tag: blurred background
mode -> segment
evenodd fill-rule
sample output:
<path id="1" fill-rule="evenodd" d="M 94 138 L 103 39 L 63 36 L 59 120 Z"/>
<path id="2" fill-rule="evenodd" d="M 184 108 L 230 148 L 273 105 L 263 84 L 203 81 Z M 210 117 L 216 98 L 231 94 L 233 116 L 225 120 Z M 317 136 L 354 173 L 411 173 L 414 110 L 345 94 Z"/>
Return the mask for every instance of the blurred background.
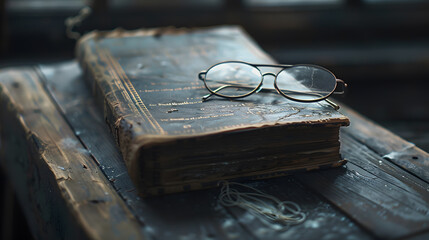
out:
<path id="1" fill-rule="evenodd" d="M 75 40 L 67 38 L 64 21 L 68 17 L 77 15 L 84 6 L 92 7 L 92 14 L 75 29 L 82 34 L 95 29 L 108 30 L 118 27 L 129 29 L 169 26 L 184 27 L 200 27 L 218 25 L 241 25 L 256 41 L 259 45 L 280 63 L 310 63 L 325 66 L 349 84 L 349 90 L 345 97 L 338 99 L 369 118 L 425 150 L 429 152 L 429 1 L 413 0 L 206 0 L 95 0 L 91 1 L 73 0 L 0 0 L 0 67 L 47 63 L 73 59 Z"/>

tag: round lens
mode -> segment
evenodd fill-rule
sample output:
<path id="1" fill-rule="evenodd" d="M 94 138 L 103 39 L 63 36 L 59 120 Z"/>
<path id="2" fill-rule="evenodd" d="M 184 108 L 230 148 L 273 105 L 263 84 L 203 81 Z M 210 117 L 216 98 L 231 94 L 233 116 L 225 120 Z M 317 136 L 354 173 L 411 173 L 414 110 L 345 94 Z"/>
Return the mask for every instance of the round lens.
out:
<path id="1" fill-rule="evenodd" d="M 325 69 L 317 66 L 296 65 L 292 67 L 284 69 L 277 75 L 276 82 L 279 91 L 286 96 L 293 99 L 301 101 L 316 101 L 324 98 L 330 95 L 335 90 L 336 84 L 336 77 L 332 73 Z"/>
<path id="2" fill-rule="evenodd" d="M 228 62 L 215 65 L 208 70 L 205 77 L 205 81 L 209 89 L 218 95 L 229 97 L 240 97 L 245 96 L 251 93 L 257 89 L 260 84 L 262 80 L 262 75 L 258 69 L 250 65 L 244 63 L 234 62 Z"/>

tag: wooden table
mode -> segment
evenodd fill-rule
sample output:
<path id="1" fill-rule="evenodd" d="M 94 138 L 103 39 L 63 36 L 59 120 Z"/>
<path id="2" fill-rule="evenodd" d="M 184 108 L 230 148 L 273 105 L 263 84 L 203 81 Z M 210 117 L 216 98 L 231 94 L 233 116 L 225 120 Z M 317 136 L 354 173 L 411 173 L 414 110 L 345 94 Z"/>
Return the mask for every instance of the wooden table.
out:
<path id="1" fill-rule="evenodd" d="M 0 99 L 1 165 L 13 187 L 23 208 L 33 235 L 41 239 L 259 239 L 429 239 L 429 155 L 417 147 L 366 119 L 344 105 L 340 110 L 351 119 L 351 126 L 341 129 L 342 156 L 350 161 L 344 166 L 334 169 L 322 170 L 251 183 L 255 187 L 282 200 L 289 200 L 299 203 L 308 217 L 304 223 L 290 227 L 288 231 L 279 231 L 269 228 L 248 212 L 234 207 L 222 207 L 217 201 L 220 188 L 142 199 L 138 195 L 127 173 L 126 168 L 105 124 L 101 113 L 96 107 L 88 88 L 82 80 L 81 72 L 76 62 L 71 61 L 51 66 L 3 70 L 0 74 Z"/>

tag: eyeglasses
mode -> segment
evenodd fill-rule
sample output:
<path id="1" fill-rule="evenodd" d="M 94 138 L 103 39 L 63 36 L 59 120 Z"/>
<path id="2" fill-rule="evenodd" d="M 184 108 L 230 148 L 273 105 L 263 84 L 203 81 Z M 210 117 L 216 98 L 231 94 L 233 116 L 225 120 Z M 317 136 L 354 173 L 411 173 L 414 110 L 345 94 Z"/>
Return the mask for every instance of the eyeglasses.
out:
<path id="1" fill-rule="evenodd" d="M 212 66 L 205 71 L 201 71 L 198 75 L 199 79 L 204 81 L 205 86 L 210 93 L 202 97 L 204 102 L 209 98 L 214 95 L 228 99 L 243 98 L 260 91 L 277 92 L 288 99 L 300 102 L 315 102 L 325 100 L 336 109 L 340 109 L 338 105 L 327 99 L 331 94 L 343 94 L 347 85 L 344 81 L 337 79 L 333 73 L 322 67 L 315 65 L 304 64 L 296 65 L 255 64 L 238 61 L 227 61 L 218 63 Z M 274 77 L 274 89 L 267 88 L 262 88 L 265 75 Z M 262 74 L 260 67 L 275 68 L 281 69 L 277 74 L 270 72 Z M 337 89 L 340 84 L 341 88 Z"/>

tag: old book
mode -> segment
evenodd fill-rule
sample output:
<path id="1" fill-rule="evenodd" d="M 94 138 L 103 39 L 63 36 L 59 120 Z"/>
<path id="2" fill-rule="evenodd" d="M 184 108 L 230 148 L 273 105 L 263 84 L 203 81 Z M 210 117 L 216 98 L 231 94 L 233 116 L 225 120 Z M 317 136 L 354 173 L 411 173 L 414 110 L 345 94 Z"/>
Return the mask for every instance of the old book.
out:
<path id="1" fill-rule="evenodd" d="M 166 28 L 130 31 L 116 30 L 108 32 L 91 32 L 79 40 L 77 47 L 77 56 L 86 78 L 92 87 L 97 99 L 104 111 L 105 118 L 122 153 L 131 177 L 143 195 L 170 193 L 216 186 L 218 181 L 224 179 L 231 180 L 269 178 L 295 172 L 341 165 L 343 161 L 339 152 L 339 128 L 348 124 L 349 120 L 325 103 L 302 103 L 291 101 L 275 93 L 263 92 L 242 99 L 232 100 L 213 97 L 208 101 L 202 101 L 202 97 L 208 93 L 203 83 L 197 76 L 199 72 L 220 61 L 237 60 L 255 63 L 274 63 L 273 59 L 263 52 L 240 27 L 218 27 L 203 29 L 184 29 Z"/>

